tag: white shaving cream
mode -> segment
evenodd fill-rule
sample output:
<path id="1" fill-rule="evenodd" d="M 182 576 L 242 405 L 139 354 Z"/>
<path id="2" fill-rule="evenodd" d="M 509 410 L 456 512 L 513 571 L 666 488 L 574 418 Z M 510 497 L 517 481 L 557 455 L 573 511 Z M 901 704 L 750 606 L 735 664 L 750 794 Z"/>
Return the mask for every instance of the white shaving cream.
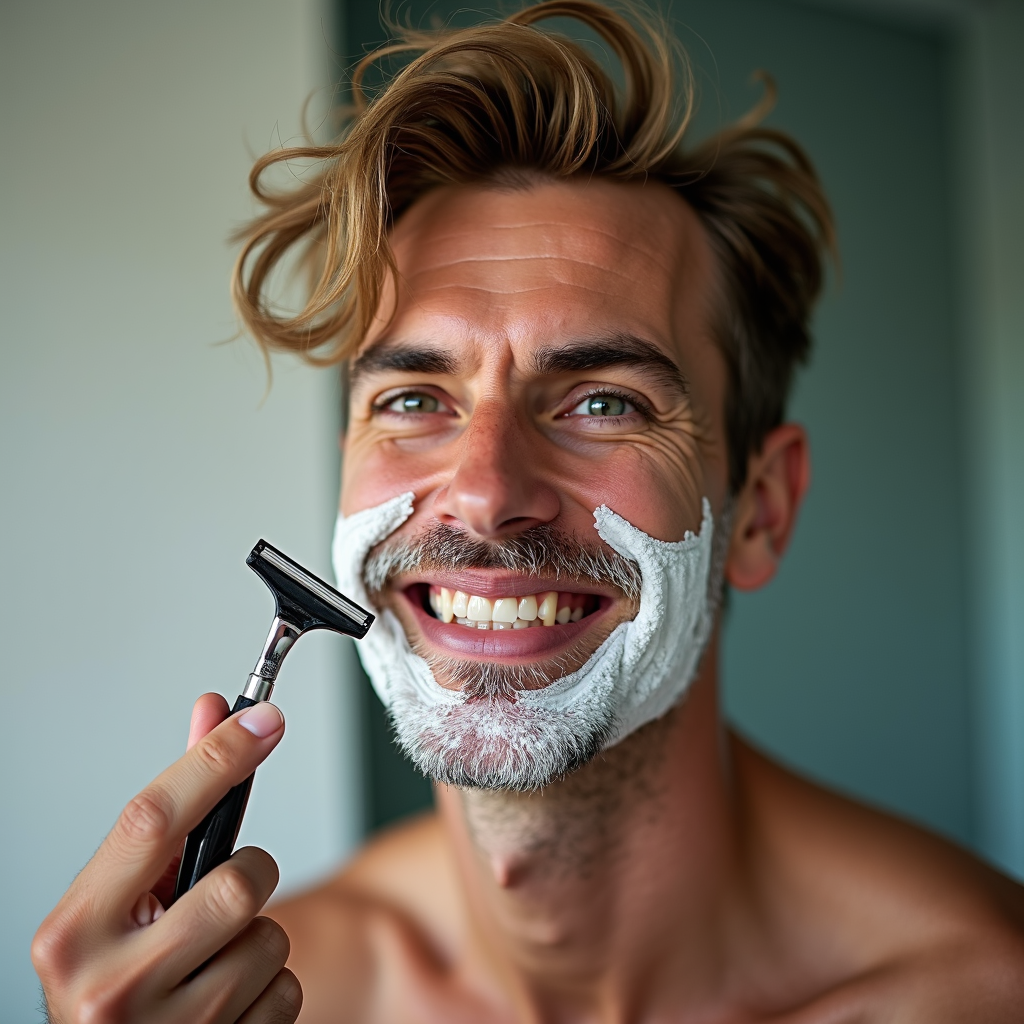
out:
<path id="1" fill-rule="evenodd" d="M 694 678 L 713 623 L 715 599 L 711 591 L 713 518 L 705 497 L 699 534 L 688 532 L 679 542 L 662 542 L 641 531 L 604 505 L 593 512 L 598 535 L 618 553 L 637 562 L 642 580 L 638 615 L 618 625 L 582 667 L 541 689 L 519 691 L 513 707 L 469 709 L 462 693 L 437 684 L 427 662 L 413 652 L 398 618 L 386 608 L 356 648 L 375 690 L 393 716 L 400 741 L 421 769 L 447 782 L 525 789 L 545 784 L 599 749 L 612 745 L 663 714 L 681 699 Z M 368 553 L 413 515 L 413 493 L 407 493 L 337 521 L 332 554 L 338 588 L 361 604 L 371 607 L 362 575 Z M 496 758 L 504 760 L 495 771 Z"/>

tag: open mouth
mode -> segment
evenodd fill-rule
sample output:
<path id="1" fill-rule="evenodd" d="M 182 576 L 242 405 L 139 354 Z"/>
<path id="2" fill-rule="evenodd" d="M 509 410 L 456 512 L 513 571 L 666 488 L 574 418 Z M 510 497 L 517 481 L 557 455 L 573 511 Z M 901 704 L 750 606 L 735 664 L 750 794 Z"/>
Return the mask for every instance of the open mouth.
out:
<path id="1" fill-rule="evenodd" d="M 488 597 L 435 585 L 420 584 L 418 588 L 422 608 L 439 621 L 478 630 L 515 630 L 550 627 L 577 622 L 599 610 L 602 601 L 597 595 L 550 591 L 516 596 Z"/>
<path id="2" fill-rule="evenodd" d="M 450 656 L 487 660 L 497 659 L 511 663 L 531 663 L 563 654 L 585 636 L 602 639 L 609 615 L 617 605 L 616 597 L 605 593 L 579 593 L 544 590 L 528 593 L 530 583 L 520 578 L 503 584 L 495 580 L 480 580 L 485 594 L 473 593 L 478 588 L 455 579 L 451 587 L 422 580 L 398 588 L 417 625 L 423 640 Z M 456 589 L 460 581 L 466 589 Z"/>

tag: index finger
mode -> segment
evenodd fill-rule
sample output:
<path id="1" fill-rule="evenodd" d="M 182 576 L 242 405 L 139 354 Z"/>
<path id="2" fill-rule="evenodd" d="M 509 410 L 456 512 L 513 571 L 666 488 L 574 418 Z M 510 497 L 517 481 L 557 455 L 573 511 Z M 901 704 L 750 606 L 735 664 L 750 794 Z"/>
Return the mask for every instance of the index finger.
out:
<path id="1" fill-rule="evenodd" d="M 228 703 L 221 694 L 212 692 L 201 695 L 194 704 L 190 721 L 189 735 L 186 750 L 190 750 L 201 738 L 209 733 L 219 724 L 229 716 L 230 712 Z"/>
<path id="2" fill-rule="evenodd" d="M 94 857 L 78 877 L 84 885 L 102 892 L 104 906 L 128 923 L 128 915 L 140 893 L 149 891 L 162 875 L 167 864 L 188 832 L 197 825 L 229 789 L 246 779 L 277 745 L 284 732 L 284 719 L 276 706 L 263 702 L 230 717 L 205 736 L 128 803 Z"/>

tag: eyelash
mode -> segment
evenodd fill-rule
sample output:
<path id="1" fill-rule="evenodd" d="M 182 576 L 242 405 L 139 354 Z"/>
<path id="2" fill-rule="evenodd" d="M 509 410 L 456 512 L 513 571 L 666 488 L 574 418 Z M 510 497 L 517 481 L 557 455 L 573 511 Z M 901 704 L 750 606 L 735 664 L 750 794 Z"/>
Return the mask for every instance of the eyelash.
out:
<path id="1" fill-rule="evenodd" d="M 636 412 L 648 419 L 653 415 L 650 406 L 634 394 L 611 387 L 595 387 L 575 397 L 572 409 L 588 398 L 595 396 L 611 396 L 619 398 L 635 407 Z M 410 388 L 408 389 L 388 392 L 374 403 L 371 408 L 373 413 L 391 413 L 395 415 L 418 415 L 410 413 L 406 414 L 393 412 L 387 408 L 397 400 L 409 395 L 430 394 L 422 389 Z M 606 419 L 615 419 L 623 417 L 600 417 Z M 567 418 L 569 412 L 562 414 Z M 419 415 L 437 415 L 420 413 Z"/>
<path id="2" fill-rule="evenodd" d="M 572 408 L 576 408 L 580 403 L 591 397 L 598 396 L 611 396 L 619 398 L 635 407 L 636 412 L 649 419 L 652 415 L 652 411 L 649 405 L 635 395 L 631 393 L 611 387 L 596 387 L 574 397 L 574 402 Z M 599 417 L 605 419 L 618 419 L 623 417 Z M 567 411 L 563 416 L 569 416 Z"/>
<path id="3" fill-rule="evenodd" d="M 418 395 L 424 395 L 435 398 L 442 405 L 446 404 L 428 390 L 421 388 L 408 388 L 387 392 L 373 403 L 371 407 L 372 413 L 390 413 L 394 415 L 434 415 L 438 413 L 422 413 L 418 414 L 408 413 L 397 413 L 387 408 L 397 400 L 407 396 Z"/>

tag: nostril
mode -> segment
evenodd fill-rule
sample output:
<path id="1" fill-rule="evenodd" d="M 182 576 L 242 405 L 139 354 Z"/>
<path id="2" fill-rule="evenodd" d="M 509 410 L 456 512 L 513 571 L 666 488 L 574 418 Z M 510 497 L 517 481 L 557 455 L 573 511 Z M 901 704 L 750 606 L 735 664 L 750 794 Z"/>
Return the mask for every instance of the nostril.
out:
<path id="1" fill-rule="evenodd" d="M 539 521 L 531 517 L 520 516 L 511 518 L 503 521 L 500 525 L 499 529 L 503 531 L 511 530 L 517 532 L 539 525 Z"/>

